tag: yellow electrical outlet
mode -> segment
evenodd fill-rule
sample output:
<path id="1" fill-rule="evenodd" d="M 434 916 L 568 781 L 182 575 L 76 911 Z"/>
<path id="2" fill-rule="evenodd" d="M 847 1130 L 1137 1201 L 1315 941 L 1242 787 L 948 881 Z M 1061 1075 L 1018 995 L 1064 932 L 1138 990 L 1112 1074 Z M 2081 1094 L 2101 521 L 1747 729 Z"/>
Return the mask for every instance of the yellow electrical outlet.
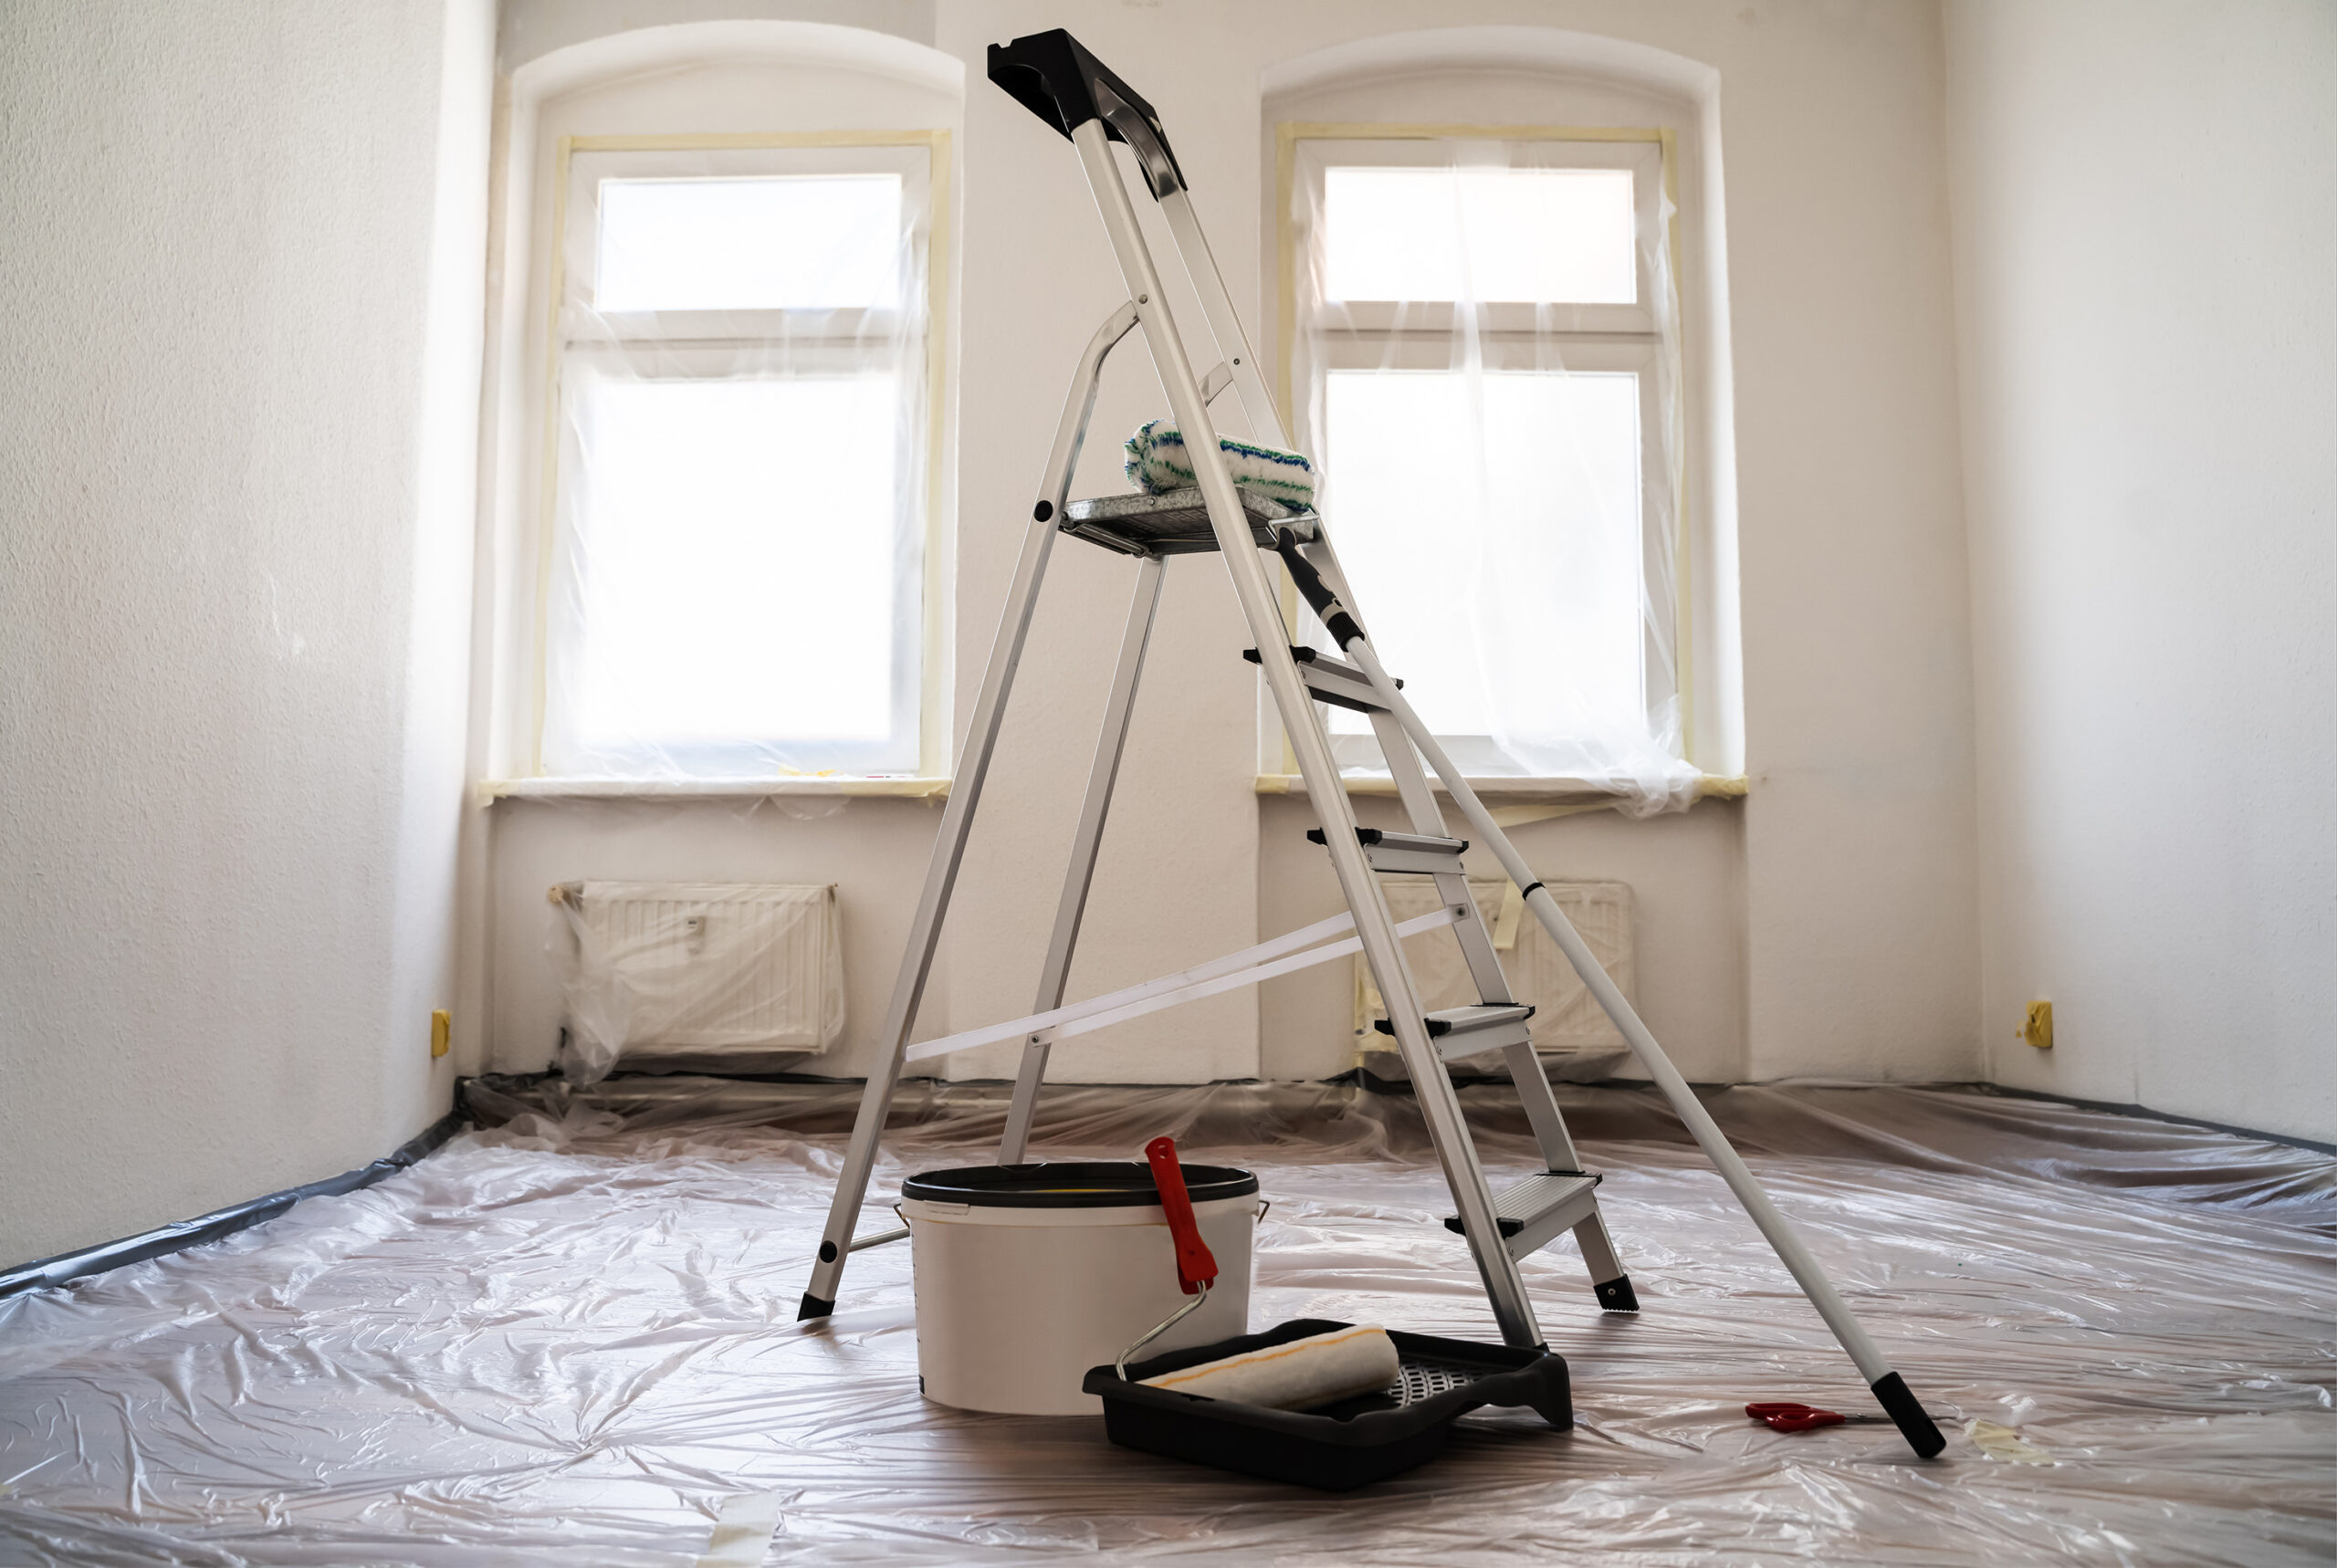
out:
<path id="1" fill-rule="evenodd" d="M 445 1057 L 450 1051 L 451 1022 L 450 1012 L 445 1009 L 433 1010 L 431 1017 L 431 1055 L 433 1059 Z"/>
<path id="2" fill-rule="evenodd" d="M 2028 1044 L 2039 1050 L 2050 1050 L 2054 1045 L 2052 1010 L 2052 1003 L 2049 1000 L 2038 1000 L 2028 1003 L 2024 1023 L 2017 1036 Z"/>

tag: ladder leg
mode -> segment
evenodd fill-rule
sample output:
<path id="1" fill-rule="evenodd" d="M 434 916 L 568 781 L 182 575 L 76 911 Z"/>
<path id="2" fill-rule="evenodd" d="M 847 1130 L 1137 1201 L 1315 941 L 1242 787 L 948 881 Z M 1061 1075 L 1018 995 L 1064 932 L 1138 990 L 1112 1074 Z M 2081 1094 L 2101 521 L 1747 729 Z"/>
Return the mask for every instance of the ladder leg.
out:
<path id="1" fill-rule="evenodd" d="M 1244 512 L 1224 465 L 1201 388 L 1183 347 L 1100 119 L 1075 127 L 1073 139 L 1143 328 L 1265 675 L 1326 835 L 1335 871 L 1355 919 L 1357 933 L 1390 1011 L 1390 1019 L 1497 1322 L 1507 1343 L 1526 1347 L 1544 1343 L 1520 1276 L 1499 1230 L 1493 1200 L 1455 1093 L 1432 1043 L 1385 898 L 1365 858 L 1326 735 L 1289 650 L 1284 624 Z"/>
<path id="2" fill-rule="evenodd" d="M 1550 1171 L 1581 1172 L 1581 1164 L 1540 1061 L 1529 1045 L 1504 1051 L 1504 1060 Z M 1573 1230 L 1600 1307 L 1608 1312 L 1637 1312 L 1637 1299 L 1599 1212 L 1596 1209 Z"/>
<path id="3" fill-rule="evenodd" d="M 917 1013 L 927 979 L 951 894 L 1054 533 L 1052 524 L 1034 521 L 1029 530 L 969 742 L 958 769 L 911 928 L 910 937 L 881 1035 L 883 1058 L 870 1071 L 809 1284 L 799 1308 L 799 1322 L 832 1313 Z"/>
<path id="4" fill-rule="evenodd" d="M 1545 1070 L 1532 1047 L 1512 1047 L 1504 1052 L 1505 1065 L 1514 1083 L 1549 1171 L 1580 1172 L 1582 1166 Z M 1573 1230 L 1601 1309 L 1611 1312 L 1637 1312 L 1637 1299 L 1599 1213 L 1595 1210 Z"/>
<path id="5" fill-rule="evenodd" d="M 1090 340 L 1074 381 L 1046 471 L 1044 491 L 1025 537 L 911 928 L 910 936 L 880 1040 L 881 1060 L 871 1067 L 809 1285 L 799 1307 L 799 1322 L 831 1315 L 907 1050 L 946 914 L 1037 600 L 1069 482 L 1092 413 L 1104 358 L 1135 324 L 1134 308 L 1124 305 L 1113 313 Z"/>
<path id="6" fill-rule="evenodd" d="M 1594 1291 L 1603 1310 L 1619 1312 L 1637 1312 L 1638 1307 L 1635 1292 L 1615 1251 L 1601 1214 L 1595 1211 L 1574 1228 L 1574 1235 L 1594 1284 Z"/>
<path id="7" fill-rule="evenodd" d="M 1033 1012 L 1045 1012 L 1061 1005 L 1089 892 L 1100 841 L 1125 747 L 1134 701 L 1165 580 L 1165 560 L 1155 555 L 1141 561 L 1124 638 L 1074 836 L 1056 921 L 1044 959 Z M 1022 1163 L 1051 1046 L 1035 1035 L 1026 1042 L 999 1155 L 1000 1165 Z"/>
<path id="8" fill-rule="evenodd" d="M 1571 1174 L 1582 1171 L 1580 1159 L 1539 1058 L 1530 1045 L 1512 1045 L 1502 1053 L 1543 1157 L 1545 1171 Z M 1409 737 L 1392 714 L 1382 711 L 1369 715 L 1375 734 L 1415 831 L 1441 837 L 1448 830 Z M 1438 878 L 1446 901 L 1461 900 L 1472 915 L 1454 927 L 1483 1002 L 1513 1001 L 1496 949 L 1464 877 Z M 1636 1312 L 1636 1297 L 1596 1208 L 1574 1230 L 1602 1310 Z"/>
<path id="9" fill-rule="evenodd" d="M 1394 713 L 1482 839 L 1500 858 L 1507 873 L 1525 892 L 1526 901 L 1763 1234 L 1917 1453 L 1928 1458 L 1944 1449 L 1945 1439 L 1859 1322 L 1816 1260 L 1776 1207 L 1658 1043 L 1462 775 L 1381 667 L 1367 639 L 1358 636 L 1344 646 L 1348 658 L 1365 671 L 1383 705 Z"/>

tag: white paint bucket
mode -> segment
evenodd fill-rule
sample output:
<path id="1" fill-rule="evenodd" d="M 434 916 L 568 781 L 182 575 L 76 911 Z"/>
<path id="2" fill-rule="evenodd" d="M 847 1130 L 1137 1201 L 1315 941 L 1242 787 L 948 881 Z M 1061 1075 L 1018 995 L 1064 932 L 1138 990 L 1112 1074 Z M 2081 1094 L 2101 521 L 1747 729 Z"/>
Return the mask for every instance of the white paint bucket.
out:
<path id="1" fill-rule="evenodd" d="M 921 1386 L 928 1398 L 968 1410 L 1043 1415 L 1101 1414 L 1102 1401 L 1081 1392 L 1080 1381 L 1190 1300 L 1179 1289 L 1175 1251 L 1150 1168 L 1139 1163 L 1058 1163 L 930 1171 L 905 1181 L 900 1209 L 911 1233 Z M 1253 1229 L 1261 1209 L 1255 1176 L 1229 1167 L 1182 1165 L 1199 1228 L 1218 1263 L 1219 1276 L 1203 1306 L 1145 1349 L 1148 1355 L 1247 1333 Z"/>

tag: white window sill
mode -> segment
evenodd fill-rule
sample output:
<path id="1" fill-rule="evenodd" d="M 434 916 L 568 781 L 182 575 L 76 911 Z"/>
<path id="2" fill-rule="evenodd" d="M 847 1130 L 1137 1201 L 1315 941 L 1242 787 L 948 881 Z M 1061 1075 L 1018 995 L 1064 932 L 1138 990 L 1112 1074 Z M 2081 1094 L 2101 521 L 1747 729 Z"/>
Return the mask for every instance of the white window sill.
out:
<path id="1" fill-rule="evenodd" d="M 611 799 L 737 800 L 785 796 L 942 798 L 948 794 L 952 781 L 947 777 L 844 777 L 804 776 L 758 779 L 642 779 L 548 778 L 481 780 L 476 789 L 481 805 L 506 799 L 540 800 Z"/>
<path id="2" fill-rule="evenodd" d="M 1501 776 L 1470 777 L 1467 784 L 1483 800 L 1506 804 L 1576 803 L 1593 806 L 1613 803 L 1618 797 L 1581 779 Z M 1737 799 L 1748 794 L 1748 781 L 1745 777 L 1705 775 L 1697 781 L 1696 799 Z M 1305 779 L 1295 774 L 1261 774 L 1256 777 L 1255 792 L 1260 795 L 1305 795 Z M 1342 780 L 1349 796 L 1393 796 L 1398 792 L 1391 778 L 1348 776 Z M 1445 792 L 1441 781 L 1431 778 L 1431 787 L 1441 793 Z"/>
<path id="3" fill-rule="evenodd" d="M 945 777 L 804 777 L 761 779 L 631 779 L 554 778 L 480 780 L 475 790 L 481 805 L 505 799 L 529 800 L 615 799 L 749 799 L 787 796 L 939 799 L 948 797 L 953 780 Z M 1616 797 L 1580 779 L 1488 776 L 1470 778 L 1469 784 L 1483 799 L 1507 804 L 1560 803 L 1607 804 Z M 1695 795 L 1700 799 L 1741 799 L 1749 792 L 1746 778 L 1708 775 L 1699 780 Z M 1305 795 L 1305 779 L 1294 774 L 1260 774 L 1254 779 L 1257 795 Z M 1397 793 L 1391 779 L 1351 776 L 1342 781 L 1350 796 L 1389 797 Z M 1441 781 L 1431 780 L 1432 787 L 1442 793 Z"/>

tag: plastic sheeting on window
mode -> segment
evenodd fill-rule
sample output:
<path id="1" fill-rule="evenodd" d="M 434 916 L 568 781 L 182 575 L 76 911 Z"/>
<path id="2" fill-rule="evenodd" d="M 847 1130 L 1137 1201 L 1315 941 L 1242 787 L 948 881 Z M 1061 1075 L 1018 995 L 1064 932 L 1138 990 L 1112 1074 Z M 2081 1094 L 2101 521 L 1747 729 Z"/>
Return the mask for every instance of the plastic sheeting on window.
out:
<path id="1" fill-rule="evenodd" d="M 556 778 L 736 780 L 822 772 L 916 775 L 920 768 L 927 525 L 932 495 L 931 147 L 894 146 L 576 152 L 570 156 L 554 352 L 556 440 L 541 632 L 539 772 Z"/>
<path id="2" fill-rule="evenodd" d="M 586 882 L 558 884 L 550 894 L 558 918 L 550 946 L 564 1001 L 563 1074 L 572 1082 L 594 1083 L 619 1062 L 747 1072 L 791 1067 L 836 1043 L 845 1025 L 845 993 L 837 905 L 833 886 Z"/>
<path id="3" fill-rule="evenodd" d="M 1940 1459 L 1918 1462 L 1888 1425 L 1780 1434 L 1745 1417 L 1753 1400 L 1801 1400 L 1856 1416 L 1875 1408 L 1853 1369 L 1660 1099 L 1643 1089 L 1560 1089 L 1644 1311 L 1627 1320 L 1600 1313 L 1570 1245 L 1523 1261 L 1544 1332 L 1571 1368 L 1577 1427 L 1561 1434 L 1524 1410 L 1466 1416 L 1441 1458 L 1389 1482 L 1331 1497 L 1165 1460 L 1109 1445 L 1099 1418 L 969 1416 L 919 1396 L 907 1242 L 854 1254 L 831 1320 L 794 1321 L 861 1087 L 619 1078 L 581 1093 L 556 1082 L 476 1095 L 490 1125 L 369 1189 L 317 1200 L 222 1243 L 0 1301 L 0 1563 L 687 1566 L 755 1494 L 778 1494 L 767 1563 L 1525 1564 L 2325 1564 L 2330 1548 L 2332 1236 L 2337 1236 L 2337 1160 L 2216 1132 L 1982 1093 L 1902 1089 L 1735 1088 L 1707 1103 L 1950 1437 Z M 1316 1316 L 1482 1340 L 1495 1337 L 1413 1101 L 1330 1085 L 1049 1090 L 1036 1129 L 1044 1157 L 1126 1159 L 1164 1132 L 1193 1157 L 1254 1169 L 1273 1207 L 1258 1230 L 1252 1323 Z M 1001 1090 L 907 1084 L 898 1097 L 862 1230 L 885 1230 L 903 1173 L 991 1158 L 1006 1112 Z M 1502 1177 L 1531 1167 L 1535 1149 L 1514 1092 L 1472 1087 L 1462 1099 Z M 1992 1427 L 2055 1462 L 2013 1462 Z"/>
<path id="4" fill-rule="evenodd" d="M 1670 236 L 1673 214 L 1658 141 L 1300 140 L 1292 193 L 1298 287 L 1293 361 L 1300 442 L 1328 475 L 1324 510 L 1378 650 L 1468 773 L 1576 778 L 1617 794 L 1635 815 L 1687 808 L 1699 773 L 1684 758 L 1679 661 L 1680 316 Z M 1385 769 L 1364 719 L 1334 711 L 1335 748 L 1349 772 Z"/>

